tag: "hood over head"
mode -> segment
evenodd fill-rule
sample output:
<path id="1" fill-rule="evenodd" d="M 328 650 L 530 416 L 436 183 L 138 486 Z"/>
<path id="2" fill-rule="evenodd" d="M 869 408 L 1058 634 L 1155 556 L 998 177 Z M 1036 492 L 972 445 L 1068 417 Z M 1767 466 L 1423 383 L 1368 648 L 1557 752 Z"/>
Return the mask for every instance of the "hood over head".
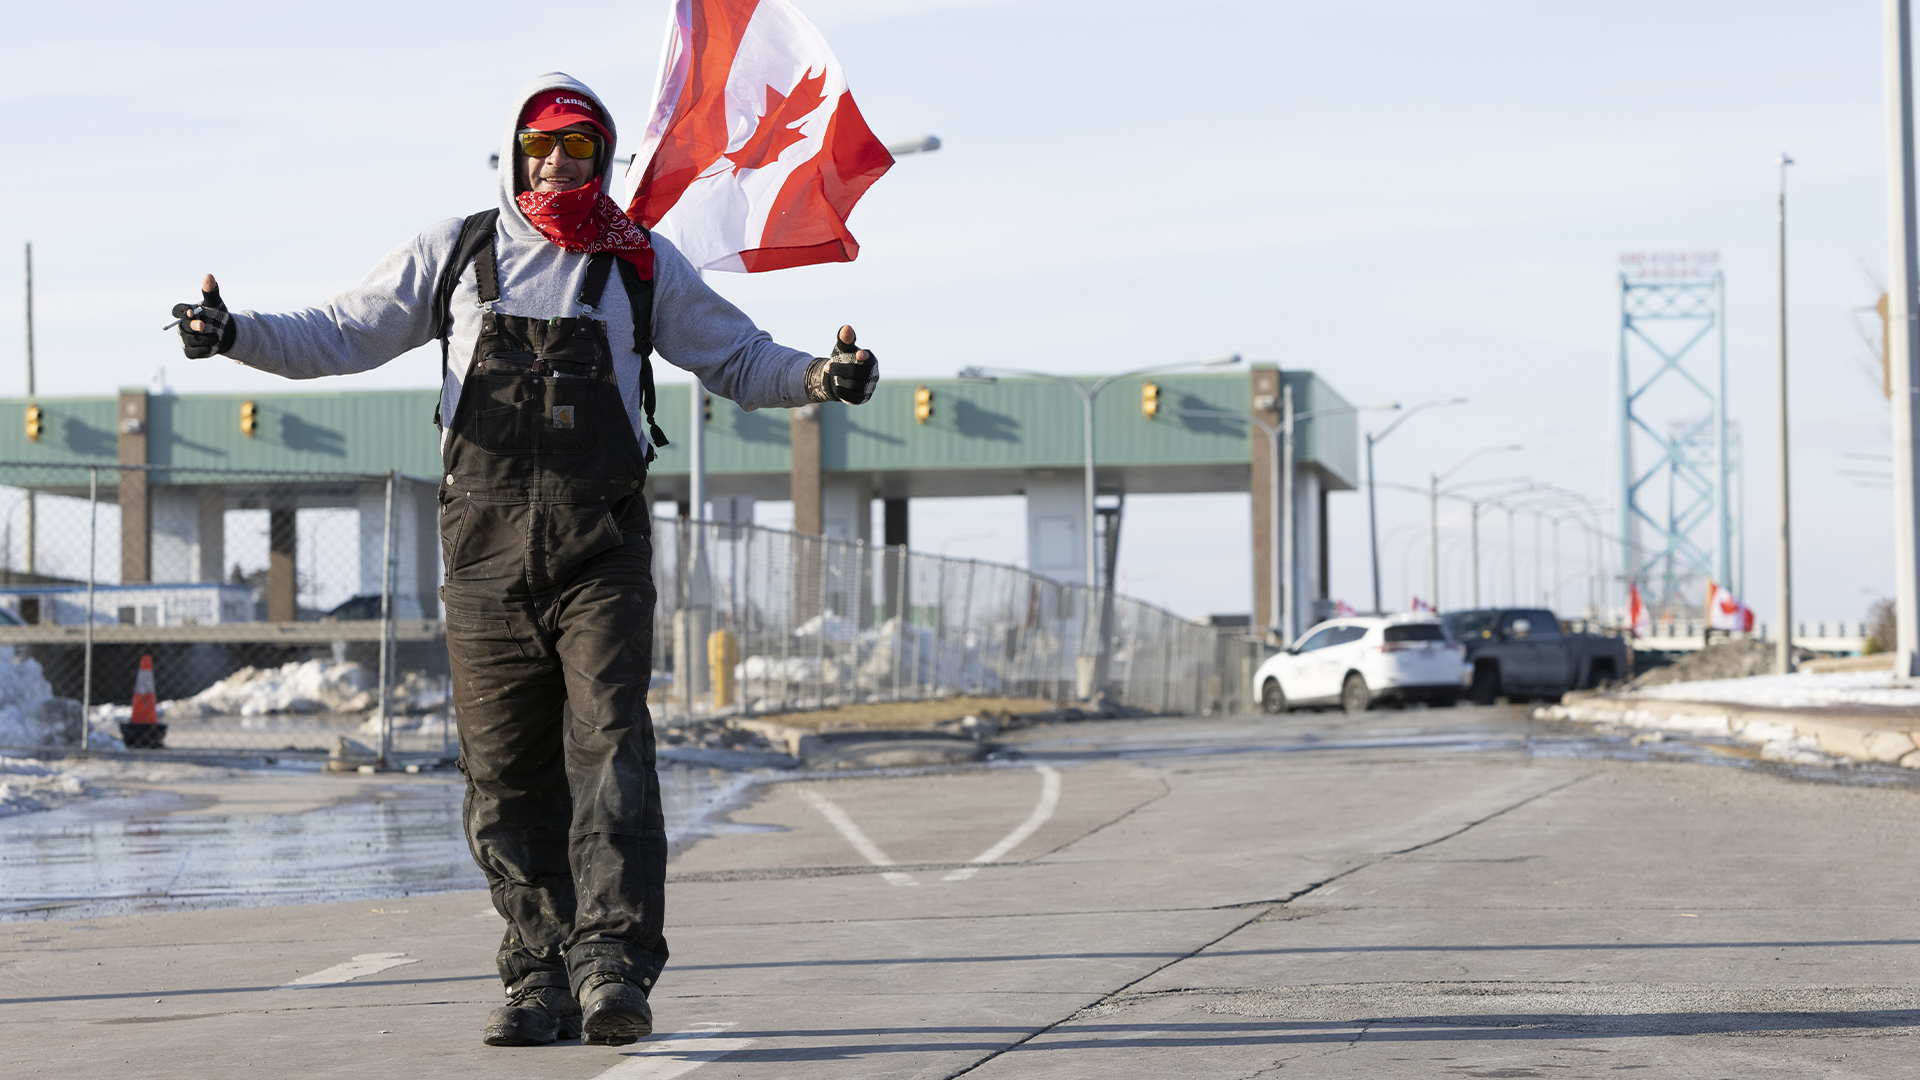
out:
<path id="1" fill-rule="evenodd" d="M 567 91 L 565 97 L 584 99 L 598 115 L 590 121 L 603 130 L 607 144 L 603 159 L 597 163 L 602 192 L 608 192 L 616 144 L 616 129 L 610 112 L 598 96 L 581 82 L 562 72 L 548 72 L 524 85 L 514 99 L 500 151 L 497 186 L 502 228 L 511 236 L 528 241 L 544 239 L 521 209 L 516 198 L 516 175 L 521 159 L 516 137 L 521 128 L 520 120 L 533 100 L 549 91 Z M 548 130 L 548 121 L 540 121 L 535 126 Z M 563 127 L 575 120 L 568 119 L 553 127 Z M 579 107 L 568 103 L 562 110 Z"/>

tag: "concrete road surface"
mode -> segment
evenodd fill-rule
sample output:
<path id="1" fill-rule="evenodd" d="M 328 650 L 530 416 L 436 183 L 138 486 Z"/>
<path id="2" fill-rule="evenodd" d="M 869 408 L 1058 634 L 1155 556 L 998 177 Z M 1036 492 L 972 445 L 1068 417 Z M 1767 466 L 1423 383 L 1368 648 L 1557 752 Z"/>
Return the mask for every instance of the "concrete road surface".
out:
<path id="1" fill-rule="evenodd" d="M 1530 721 L 1518 708 L 1096 723 L 1020 732 L 994 767 L 766 782 L 717 817 L 717 830 L 676 857 L 667 911 L 674 961 L 654 997 L 660 1036 L 630 1047 L 483 1048 L 480 1019 L 501 996 L 490 961 L 502 925 L 479 892 L 385 901 L 0 924 L 0 1077 L 139 1077 L 665 1078 L 1495 1077 L 1900 1077 L 1920 1075 L 1920 865 L 1920 803 L 1895 769 L 1803 779 L 1714 747 L 1628 745 Z"/>

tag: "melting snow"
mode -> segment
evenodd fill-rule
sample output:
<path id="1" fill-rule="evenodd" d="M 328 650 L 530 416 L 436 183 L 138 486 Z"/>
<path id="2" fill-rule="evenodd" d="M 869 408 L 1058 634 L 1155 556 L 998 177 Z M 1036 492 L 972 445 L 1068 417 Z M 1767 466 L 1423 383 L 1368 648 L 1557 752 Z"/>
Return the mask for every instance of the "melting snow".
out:
<path id="1" fill-rule="evenodd" d="M 1883 671 L 1813 674 L 1767 675 L 1666 684 L 1635 690 L 1633 696 L 1645 699 L 1712 702 L 1781 708 L 1857 705 L 1920 707 L 1920 687 L 1899 687 L 1889 673 Z"/>

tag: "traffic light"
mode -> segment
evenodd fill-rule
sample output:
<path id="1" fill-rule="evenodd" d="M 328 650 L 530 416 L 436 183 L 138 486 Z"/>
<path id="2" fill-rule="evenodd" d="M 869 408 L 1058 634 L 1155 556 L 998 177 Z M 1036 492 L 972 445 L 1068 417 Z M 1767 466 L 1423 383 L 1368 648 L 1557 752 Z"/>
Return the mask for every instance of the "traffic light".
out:
<path id="1" fill-rule="evenodd" d="M 916 388 L 914 399 L 914 416 L 917 422 L 923 425 L 927 423 L 933 414 L 933 398 L 932 391 L 927 387 L 923 385 Z"/>
<path id="2" fill-rule="evenodd" d="M 709 424 L 712 420 L 712 415 L 713 403 L 711 394 L 702 392 L 702 406 L 703 420 Z"/>
<path id="3" fill-rule="evenodd" d="M 37 404 L 27 406 L 25 413 L 25 429 L 27 438 L 31 441 L 36 442 L 40 439 L 42 431 L 42 410 Z"/>
<path id="4" fill-rule="evenodd" d="M 251 399 L 242 402 L 240 410 L 240 428 L 244 435 L 249 438 L 255 437 L 257 426 L 257 407 Z"/>
<path id="5" fill-rule="evenodd" d="M 1159 408 L 1158 397 L 1159 389 L 1156 383 L 1148 381 L 1143 384 L 1142 389 L 1141 407 L 1143 415 L 1150 421 L 1156 419 Z"/>

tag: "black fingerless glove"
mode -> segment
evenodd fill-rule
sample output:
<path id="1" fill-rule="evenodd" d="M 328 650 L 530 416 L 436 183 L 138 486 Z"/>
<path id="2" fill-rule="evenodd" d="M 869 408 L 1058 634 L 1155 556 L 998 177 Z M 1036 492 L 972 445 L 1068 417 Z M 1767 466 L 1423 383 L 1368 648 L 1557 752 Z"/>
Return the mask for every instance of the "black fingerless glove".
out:
<path id="1" fill-rule="evenodd" d="M 836 340 L 834 350 L 825 360 L 824 387 L 829 399 L 856 405 L 865 403 L 872 397 L 878 381 L 877 357 L 869 350 L 861 350 Z"/>
<path id="2" fill-rule="evenodd" d="M 237 331 L 237 323 L 229 313 L 216 285 L 215 290 L 203 292 L 203 299 L 200 305 L 176 304 L 172 310 L 173 316 L 179 320 L 179 331 L 185 356 L 190 359 L 202 359 L 223 353 L 233 345 Z M 198 332 L 190 328 L 190 321 L 199 319 L 207 329 Z"/>

